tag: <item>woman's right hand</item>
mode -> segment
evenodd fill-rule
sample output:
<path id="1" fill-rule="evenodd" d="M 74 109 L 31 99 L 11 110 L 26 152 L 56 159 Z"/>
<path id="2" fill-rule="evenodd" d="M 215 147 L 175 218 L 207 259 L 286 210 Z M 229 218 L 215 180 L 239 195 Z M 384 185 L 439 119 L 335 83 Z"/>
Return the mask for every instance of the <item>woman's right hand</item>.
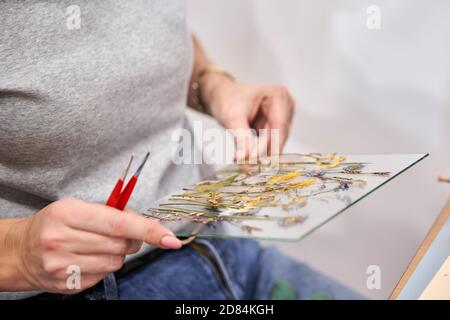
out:
<path id="1" fill-rule="evenodd" d="M 9 233 L 15 234 L 17 246 L 14 250 L 17 269 L 22 278 L 21 285 L 13 291 L 28 290 L 39 290 L 69 294 L 76 293 L 91 287 L 103 279 L 107 273 L 117 271 L 122 267 L 126 255 L 137 252 L 140 248 L 143 242 L 165 249 L 177 249 L 181 247 L 181 243 L 172 232 L 154 220 L 148 219 L 130 210 L 123 212 L 105 205 L 95 203 L 91 203 L 76 199 L 63 199 L 52 203 L 35 214 L 15 224 L 13 228 Z M 68 267 L 76 266 L 80 273 L 80 280 L 81 288 L 72 289 L 67 285 L 68 273 Z"/>

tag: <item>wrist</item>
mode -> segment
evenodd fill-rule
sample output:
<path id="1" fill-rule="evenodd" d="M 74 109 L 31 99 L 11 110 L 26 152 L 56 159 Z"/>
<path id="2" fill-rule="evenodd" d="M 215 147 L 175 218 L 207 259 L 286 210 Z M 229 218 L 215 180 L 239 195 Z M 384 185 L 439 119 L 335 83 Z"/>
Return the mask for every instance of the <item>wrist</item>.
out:
<path id="1" fill-rule="evenodd" d="M 203 77 L 200 83 L 200 89 L 201 87 L 200 95 L 203 106 L 206 113 L 212 116 L 214 116 L 213 106 L 216 105 L 215 101 L 219 95 L 221 89 L 226 85 L 234 83 L 234 80 L 227 76 L 223 74 L 219 73 L 209 73 Z"/>
<path id="2" fill-rule="evenodd" d="M 220 88 L 227 84 L 235 82 L 234 77 L 230 73 L 219 67 L 214 65 L 210 65 L 199 71 L 197 78 L 193 82 L 191 86 L 193 100 L 192 107 L 198 111 L 214 116 L 212 108 L 211 108 L 214 104 L 214 99 Z"/>
<path id="3" fill-rule="evenodd" d="M 11 291 L 32 290 L 24 274 L 23 262 L 21 254 L 24 238 L 26 234 L 26 222 L 27 218 L 21 218 L 17 219 L 5 219 L 0 222 L 0 270 L 0 291 Z"/>

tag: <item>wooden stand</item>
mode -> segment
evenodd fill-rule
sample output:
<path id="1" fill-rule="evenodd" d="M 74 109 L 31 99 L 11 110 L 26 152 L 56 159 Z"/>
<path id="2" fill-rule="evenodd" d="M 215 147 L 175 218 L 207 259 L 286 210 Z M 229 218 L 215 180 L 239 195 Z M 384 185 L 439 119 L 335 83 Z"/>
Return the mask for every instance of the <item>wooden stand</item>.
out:
<path id="1" fill-rule="evenodd" d="M 410 278 L 417 266 L 440 231 L 449 217 L 450 217 L 450 198 L 442 211 L 437 218 L 423 242 L 419 248 L 416 254 L 410 263 L 407 269 L 403 275 L 394 289 L 389 299 L 394 300 L 398 297 L 400 293 Z"/>

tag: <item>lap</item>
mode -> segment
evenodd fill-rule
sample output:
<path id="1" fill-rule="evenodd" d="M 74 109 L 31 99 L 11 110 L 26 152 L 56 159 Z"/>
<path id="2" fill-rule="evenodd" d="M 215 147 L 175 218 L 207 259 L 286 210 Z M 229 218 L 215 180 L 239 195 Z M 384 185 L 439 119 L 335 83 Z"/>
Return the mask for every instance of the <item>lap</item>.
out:
<path id="1" fill-rule="evenodd" d="M 258 242 L 250 240 L 218 240 L 198 240 L 196 244 L 184 248 L 180 250 L 166 252 L 150 263 L 130 273 L 118 280 L 119 295 L 121 299 L 268 299 L 278 298 L 287 299 L 293 298 L 298 299 L 360 299 L 360 296 L 321 273 L 283 254 L 274 247 L 262 247 Z"/>

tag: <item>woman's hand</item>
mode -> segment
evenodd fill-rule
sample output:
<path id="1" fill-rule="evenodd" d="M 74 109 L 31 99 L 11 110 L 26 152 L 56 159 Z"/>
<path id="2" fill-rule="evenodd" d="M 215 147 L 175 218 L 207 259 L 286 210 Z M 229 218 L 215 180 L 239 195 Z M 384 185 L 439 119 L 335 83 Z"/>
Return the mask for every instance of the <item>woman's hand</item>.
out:
<path id="1" fill-rule="evenodd" d="M 17 271 L 21 274 L 14 291 L 23 290 L 42 290 L 70 294 L 79 292 L 94 285 L 104 278 L 107 273 L 117 271 L 122 267 L 126 255 L 137 252 L 140 248 L 143 242 L 159 247 L 176 249 L 181 247 L 181 242 L 175 237 L 173 233 L 154 220 L 147 219 L 129 210 L 125 212 L 100 204 L 90 203 L 75 199 L 63 199 L 49 205 L 31 217 L 22 220 L 11 227 L 8 233 L 9 243 L 15 245 L 14 251 Z M 81 288 L 71 290 L 66 284 L 68 276 L 67 271 L 68 266 L 76 266 L 80 271 Z"/>
<path id="2" fill-rule="evenodd" d="M 295 102 L 285 87 L 279 85 L 253 84 L 238 83 L 219 73 L 209 73 L 202 78 L 201 87 L 201 98 L 207 109 L 208 113 L 218 120 L 226 128 L 231 129 L 236 139 L 236 154 L 235 158 L 240 159 L 255 155 L 256 140 L 250 129 L 255 129 L 257 134 L 260 129 L 278 129 L 278 135 L 267 135 L 262 142 L 262 147 L 266 148 L 267 154 L 281 153 L 282 149 L 287 138 L 294 111 Z M 261 150 L 256 150 L 257 155 L 261 154 Z"/>

